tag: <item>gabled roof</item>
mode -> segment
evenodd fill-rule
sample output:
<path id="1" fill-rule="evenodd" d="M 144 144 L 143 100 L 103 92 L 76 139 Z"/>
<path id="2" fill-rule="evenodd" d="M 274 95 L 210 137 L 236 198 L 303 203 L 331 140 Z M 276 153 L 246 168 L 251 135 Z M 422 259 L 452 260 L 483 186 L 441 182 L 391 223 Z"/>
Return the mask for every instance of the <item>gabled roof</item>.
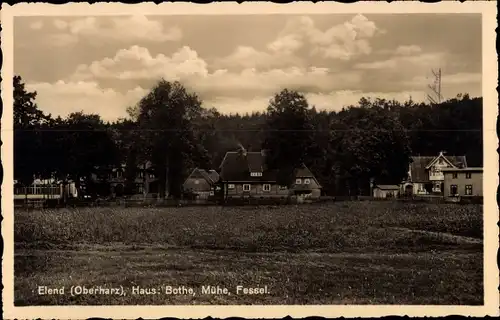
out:
<path id="1" fill-rule="evenodd" d="M 276 172 L 273 170 L 266 170 L 265 157 L 261 152 L 239 152 L 233 151 L 231 152 L 227 152 L 220 166 L 220 179 L 227 181 L 246 181 L 250 182 L 267 181 L 276 181 Z M 261 172 L 263 176 L 251 176 L 250 172 Z"/>
<path id="2" fill-rule="evenodd" d="M 201 179 L 205 179 L 210 185 L 218 181 L 214 180 L 213 180 L 209 173 L 203 169 L 195 168 L 187 178 L 186 181 L 191 178 L 196 179 L 196 178 Z"/>
<path id="3" fill-rule="evenodd" d="M 429 182 L 429 175 L 427 169 L 429 165 L 441 156 L 411 156 L 412 162 L 410 165 L 410 169 L 411 179 L 414 182 Z M 466 156 L 452 156 L 442 155 L 446 159 L 446 161 L 458 168 L 467 167 Z"/>

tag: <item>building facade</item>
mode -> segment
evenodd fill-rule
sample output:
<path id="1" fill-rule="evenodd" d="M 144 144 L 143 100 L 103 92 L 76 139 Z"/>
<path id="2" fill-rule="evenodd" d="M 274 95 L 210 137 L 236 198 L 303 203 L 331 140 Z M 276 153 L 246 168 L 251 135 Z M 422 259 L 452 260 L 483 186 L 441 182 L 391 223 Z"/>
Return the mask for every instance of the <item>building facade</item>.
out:
<path id="1" fill-rule="evenodd" d="M 281 185 L 277 182 L 278 171 L 267 169 L 265 152 L 248 152 L 242 148 L 238 151 L 232 152 L 227 152 L 219 167 L 220 171 L 220 178 L 219 182 L 222 187 L 225 198 L 240 197 L 273 198 L 271 197 L 285 198 L 292 195 L 299 195 L 304 198 L 316 198 L 320 196 L 321 192 L 321 187 L 317 180 L 311 172 L 305 165 L 294 170 L 293 176 L 294 182 L 291 186 Z"/>
<path id="2" fill-rule="evenodd" d="M 400 191 L 400 187 L 397 185 L 378 185 L 373 188 L 373 197 L 378 199 L 387 198 L 397 198 L 399 195 Z"/>
<path id="3" fill-rule="evenodd" d="M 445 179 L 443 171 L 449 169 L 459 169 L 468 167 L 467 166 L 466 156 L 451 156 L 445 155 L 442 151 L 436 156 L 415 156 L 411 157 L 411 162 L 409 166 L 408 177 L 401 185 L 401 192 L 407 195 L 442 195 L 444 190 L 444 179 Z"/>
<path id="4" fill-rule="evenodd" d="M 453 168 L 443 169 L 444 177 L 444 196 L 448 198 L 451 197 L 483 197 L 483 168 L 474 168 L 470 167 L 468 168 Z"/>

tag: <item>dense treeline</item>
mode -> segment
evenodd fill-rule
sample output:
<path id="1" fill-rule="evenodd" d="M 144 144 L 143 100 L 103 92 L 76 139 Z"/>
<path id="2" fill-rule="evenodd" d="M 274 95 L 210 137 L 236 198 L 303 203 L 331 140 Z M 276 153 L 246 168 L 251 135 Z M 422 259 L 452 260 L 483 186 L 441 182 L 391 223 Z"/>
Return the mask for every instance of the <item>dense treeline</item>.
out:
<path id="1" fill-rule="evenodd" d="M 217 168 L 226 152 L 241 147 L 256 151 L 267 149 L 269 167 L 280 169 L 280 183 L 289 183 L 291 170 L 300 163 L 305 163 L 315 174 L 328 194 L 358 194 L 368 192 L 370 180 L 376 183 L 399 183 L 406 175 L 411 155 L 434 155 L 441 151 L 456 155 L 466 155 L 469 166 L 482 166 L 482 98 L 471 98 L 465 94 L 437 105 L 409 102 L 402 103 L 380 99 L 361 99 L 356 106 L 346 106 L 339 112 L 317 111 L 301 93 L 286 89 L 276 94 L 264 113 L 227 115 L 204 107 L 196 94 L 189 92 L 179 83 L 162 80 L 135 106 L 128 109 L 129 118 L 107 123 L 98 116 L 81 112 L 62 118 L 43 113 L 36 104 L 36 93 L 27 91 L 21 78 L 17 75 L 14 79 L 14 143 L 15 179 L 24 184 L 30 183 L 35 175 L 90 183 L 91 174 L 96 173 L 96 167 L 107 167 L 126 163 L 126 180 L 132 182 L 139 163 L 150 161 L 160 182 L 160 195 L 180 196 L 182 182 L 192 168 Z"/>

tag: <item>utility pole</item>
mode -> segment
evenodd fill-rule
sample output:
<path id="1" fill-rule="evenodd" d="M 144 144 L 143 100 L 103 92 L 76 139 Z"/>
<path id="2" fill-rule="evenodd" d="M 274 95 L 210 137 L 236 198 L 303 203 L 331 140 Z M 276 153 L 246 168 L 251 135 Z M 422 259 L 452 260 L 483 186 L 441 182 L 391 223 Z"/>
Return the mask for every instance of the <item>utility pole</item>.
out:
<path id="1" fill-rule="evenodd" d="M 443 98 L 441 92 L 441 78 L 442 80 L 441 68 L 439 68 L 437 72 L 433 70 L 431 70 L 434 77 L 434 80 L 432 84 L 427 86 L 432 90 L 431 95 L 427 94 L 427 98 L 431 104 L 440 104 Z"/>

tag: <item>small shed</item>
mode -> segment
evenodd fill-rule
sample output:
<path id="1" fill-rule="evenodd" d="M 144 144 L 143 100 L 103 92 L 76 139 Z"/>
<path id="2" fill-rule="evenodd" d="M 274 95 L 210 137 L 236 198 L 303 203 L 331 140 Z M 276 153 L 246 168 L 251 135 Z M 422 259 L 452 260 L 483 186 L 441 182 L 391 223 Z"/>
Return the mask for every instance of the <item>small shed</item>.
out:
<path id="1" fill-rule="evenodd" d="M 400 191 L 400 187 L 397 185 L 376 185 L 373 189 L 373 197 L 376 198 L 394 198 L 398 197 Z"/>

